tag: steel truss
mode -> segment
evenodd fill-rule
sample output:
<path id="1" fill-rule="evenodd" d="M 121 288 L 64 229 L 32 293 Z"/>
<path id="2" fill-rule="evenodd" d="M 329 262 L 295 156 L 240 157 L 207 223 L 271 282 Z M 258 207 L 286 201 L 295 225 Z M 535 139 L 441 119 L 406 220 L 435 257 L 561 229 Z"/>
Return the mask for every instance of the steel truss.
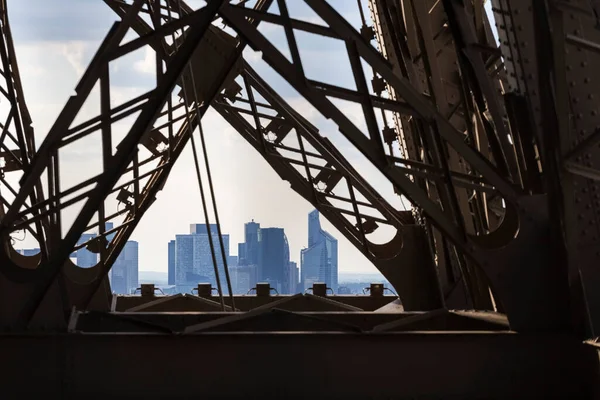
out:
<path id="1" fill-rule="evenodd" d="M 15 184 L 19 175 L 27 173 L 36 150 L 35 145 L 35 137 L 30 114 L 26 105 L 23 91 L 8 17 L 6 1 L 2 0 L 0 4 L 0 101 L 2 105 L 2 119 L 0 123 L 0 201 L 0 217 L 2 217 L 19 190 L 19 186 Z M 28 227 L 28 232 L 40 243 L 41 255 L 36 260 L 46 253 L 46 239 L 49 227 L 48 220 L 44 219 Z M 28 198 L 31 203 L 36 203 L 43 200 L 43 191 L 39 181 Z"/>
<path id="2" fill-rule="evenodd" d="M 560 257 L 560 241 L 551 234 L 552 224 L 545 195 L 533 189 L 531 159 L 518 151 L 523 139 L 507 121 L 505 104 L 496 94 L 501 82 L 487 69 L 498 62 L 482 58 L 477 34 L 485 31 L 479 2 L 473 8 L 460 1 L 442 1 L 456 49 L 455 55 L 461 76 L 460 100 L 447 101 L 444 76 L 436 59 L 432 25 L 427 25 L 423 7 L 413 1 L 417 36 L 408 36 L 423 62 L 410 67 L 407 49 L 397 49 L 390 62 L 328 4 L 319 0 L 304 0 L 325 25 L 298 20 L 289 15 L 285 0 L 278 0 L 279 15 L 266 11 L 269 6 L 252 8 L 215 0 L 199 10 L 180 11 L 176 2 L 149 2 L 137 0 L 130 4 L 106 0 L 124 19 L 113 26 L 71 98 L 36 154 L 16 196 L 1 222 L 4 241 L 12 232 L 50 216 L 56 240 L 38 269 L 25 269 L 17 264 L 8 248 L 0 249 L 0 262 L 5 272 L 0 294 L 17 306 L 1 315 L 4 323 L 22 325 L 66 321 L 64 311 L 73 306 L 85 309 L 104 306 L 108 300 L 105 276 L 120 250 L 166 180 L 168 173 L 209 104 L 213 105 L 301 195 L 313 203 L 396 284 L 410 307 L 434 308 L 443 304 L 430 261 L 414 266 L 418 244 L 425 250 L 422 227 L 415 227 L 407 215 L 384 202 L 334 147 L 277 95 L 239 58 L 246 43 L 322 114 L 336 123 L 343 135 L 404 195 L 439 233 L 434 240 L 444 285 L 453 280 L 445 277 L 457 266 L 478 306 L 489 307 L 488 283 L 500 308 L 506 312 L 513 330 L 569 330 L 569 295 L 565 269 Z M 338 40 L 345 46 L 357 89 L 352 90 L 307 78 L 294 34 L 300 31 Z M 117 107 L 111 103 L 109 63 L 143 46 L 153 46 L 157 56 L 157 85 L 151 90 Z M 69 189 L 59 187 L 59 149 L 96 132 L 102 136 L 103 172 Z M 115 234 L 109 245 L 97 243 L 101 261 L 95 268 L 81 270 L 67 260 L 82 233 L 98 225 L 101 237 Z M 97 82 L 101 94 L 102 114 L 76 126 L 71 125 Z M 284 27 L 291 61 L 256 28 L 261 20 Z M 398 228 L 398 238 L 380 248 L 367 241 L 366 235 L 375 228 L 374 221 Z M 334 206 L 331 188 L 344 179 L 355 223 L 344 217 L 342 208 Z M 366 133 L 357 127 L 331 99 L 342 99 L 360 105 L 367 129 Z M 219 65 L 198 83 L 185 71 L 201 70 L 202 64 L 194 65 L 198 52 L 204 56 L 218 54 Z M 48 200 L 26 204 L 46 171 L 51 182 Z M 111 132 L 115 122 L 139 113 L 118 146 Z M 395 135 L 390 135 L 386 116 L 401 122 L 396 128 L 407 151 L 399 156 L 391 150 Z M 240 37 L 237 41 L 227 40 L 210 22 L 219 15 Z M 63 226 L 61 211 L 79 201 L 84 204 L 74 223 Z M 388 86 L 388 92 L 369 90 L 364 65 Z M 196 95 L 175 106 L 176 85 L 186 88 L 189 84 Z M 103 222 L 125 214 L 124 224 L 106 232 Z M 106 208 L 112 195 L 127 207 L 111 214 Z M 147 32 L 126 44 L 121 43 L 129 28 Z M 491 206 L 504 201 L 501 220 L 490 215 Z M 289 148 L 285 139 L 294 129 L 299 147 Z M 416 85 L 420 69 L 428 76 L 426 85 Z M 378 221 L 363 209 L 373 208 L 382 216 Z M 410 254 L 406 268 L 399 265 L 408 249 Z M 353 197 L 357 192 L 368 200 L 363 204 Z M 185 35 L 171 36 L 177 31 L 187 27 Z M 535 248 L 557 249 L 553 251 L 531 251 Z M 301 159 L 290 157 L 289 152 L 299 153 Z M 449 245 L 457 250 L 440 252 Z M 242 84 L 233 85 L 239 75 Z"/>
<path id="3" fill-rule="evenodd" d="M 510 78 L 508 89 L 515 98 L 519 98 L 525 112 L 521 117 L 522 124 L 528 126 L 538 144 L 538 151 L 544 167 L 544 187 L 551 200 L 552 213 L 555 217 L 555 231 L 566 244 L 564 262 L 568 266 L 573 306 L 585 310 L 585 318 L 579 318 L 578 323 L 587 326 L 587 336 L 598 336 L 600 329 L 600 297 L 597 290 L 600 278 L 597 262 L 599 255 L 600 236 L 597 228 L 600 212 L 598 175 L 598 127 L 599 123 L 597 93 L 600 88 L 595 77 L 599 63 L 598 6 L 588 1 L 527 1 L 495 0 L 493 6 L 498 25 L 501 44 Z"/>
<path id="4" fill-rule="evenodd" d="M 291 62 L 271 43 L 245 21 L 244 17 L 262 17 L 255 12 L 228 5 L 221 8 L 221 15 L 254 49 L 262 52 L 263 59 L 324 115 L 336 122 L 342 132 L 414 205 L 418 207 L 453 244 L 485 271 L 492 287 L 515 329 L 567 329 L 567 312 L 556 312 L 557 308 L 563 311 L 568 301 L 566 283 L 561 272 L 561 265 L 545 254 L 530 252 L 531 247 L 551 244 L 548 234 L 549 216 L 544 212 L 545 202 L 544 197 L 528 195 L 515 184 L 510 182 L 505 174 L 466 142 L 463 135 L 436 108 L 427 97 L 420 93 L 403 77 L 395 73 L 387 62 L 344 20 L 326 3 L 308 0 L 306 2 L 329 27 L 300 23 L 286 16 L 281 3 L 279 5 L 281 16 L 272 14 L 263 18 L 287 28 L 287 40 L 292 56 Z M 461 228 L 462 224 L 453 219 L 452 209 L 445 209 L 436 204 L 423 189 L 407 176 L 410 170 L 395 168 L 395 159 L 385 151 L 380 131 L 377 127 L 374 108 L 385 108 L 409 115 L 428 132 L 432 138 L 444 139 L 478 175 L 467 183 L 486 188 L 479 179 L 495 189 L 508 205 L 502 226 L 494 232 L 484 236 L 468 236 Z M 339 97 L 342 90 L 326 83 L 312 81 L 303 74 L 293 30 L 314 32 L 344 41 L 355 76 L 355 82 L 358 90 L 353 92 L 351 98 L 362 106 L 369 131 L 367 137 L 327 97 Z M 365 62 L 394 89 L 400 100 L 385 99 L 369 93 L 361 62 Z M 452 198 L 453 180 L 434 182 Z M 547 277 L 543 282 L 533 277 L 539 273 Z M 433 157 L 442 163 L 445 159 L 444 153 Z M 431 169 L 436 165 L 426 164 Z M 452 172 L 446 164 L 445 170 Z M 428 150 L 435 152 L 435 147 Z"/>
<path id="5" fill-rule="evenodd" d="M 345 235 L 348 240 L 361 250 L 402 294 L 404 307 L 408 310 L 428 310 L 443 307 L 431 257 L 426 256 L 429 252 L 422 227 L 415 225 L 410 211 L 400 211 L 395 209 L 379 195 L 360 175 L 330 141 L 319 134 L 317 128 L 295 111 L 246 62 L 241 61 L 236 70 L 235 82 L 227 83 L 227 87 L 212 103 L 213 108 L 256 149 L 283 179 L 291 183 L 291 188 L 312 204 Z M 390 225 L 398 230 L 397 236 L 385 245 L 377 245 L 370 242 L 367 236 L 378 228 L 378 224 Z M 131 5 L 121 1 L 105 0 L 119 15 L 124 16 Z M 140 35 L 146 34 L 152 28 L 139 16 L 135 28 Z M 182 2 L 183 15 L 191 9 Z M 221 51 L 235 51 L 224 44 Z M 337 191 L 340 186 L 348 190 Z"/>
<path id="6" fill-rule="evenodd" d="M 167 174 L 183 148 L 182 136 L 188 131 L 184 125 L 194 123 L 187 119 L 182 106 L 173 104 L 173 88 L 214 17 L 219 4 L 213 2 L 170 24 L 161 24 L 161 18 L 155 18 L 154 31 L 123 44 L 123 39 L 145 2 L 136 1 L 124 20 L 114 24 L 76 89 L 76 95 L 71 97 L 34 157 L 31 167 L 21 183 L 21 189 L 2 221 L 4 236 L 32 222 L 34 213 L 46 206 L 51 205 L 46 212 L 55 219 L 56 245 L 50 249 L 47 260 L 36 269 L 25 269 L 15 263 L 4 248 L 0 257 L 6 277 L 11 280 L 26 283 L 17 286 L 6 283 L 1 294 L 13 303 L 13 315 L 5 315 L 5 324 L 25 327 L 36 314 L 40 325 L 64 325 L 71 306 L 108 309 L 109 294 L 106 275 L 140 218 L 131 217 L 149 206 Z M 168 67 L 157 63 L 157 83 L 153 89 L 123 104 L 113 105 L 111 101 L 109 63 L 152 42 L 171 35 L 185 26 L 189 27 L 184 40 L 171 57 Z M 59 163 L 59 149 L 94 133 L 102 136 L 103 171 L 99 174 L 66 190 L 61 190 L 58 167 Z M 99 252 L 101 261 L 97 266 L 87 269 L 76 268 L 68 259 L 82 233 L 95 226 L 99 228 L 101 238 L 113 233 L 116 245 Z M 96 84 L 99 84 L 102 114 L 72 127 L 73 122 Z M 51 196 L 44 202 L 26 206 L 24 201 L 46 170 L 53 185 Z M 79 201 L 84 204 L 75 221 L 62 232 L 61 211 Z M 111 129 L 115 123 L 138 113 L 124 138 L 115 144 Z M 111 214 L 105 207 L 111 193 L 128 206 Z M 105 231 L 104 222 L 127 212 L 128 217 L 123 224 L 110 231 Z M 138 147 L 147 147 L 148 156 L 141 159 Z M 208 103 L 196 103 L 195 107 L 203 114 Z M 175 135 L 173 125 L 183 119 L 183 126 Z M 152 129 L 154 123 L 160 118 L 167 116 L 167 123 L 160 122 Z M 210 90 L 215 94 L 221 88 L 218 82 Z M 141 191 L 146 186 L 151 187 L 151 191 Z M 40 308 L 41 304 L 47 305 L 48 309 Z M 133 185 L 132 193 L 126 190 Z M 167 149 L 160 147 L 166 143 Z M 96 295 L 96 303 L 91 302 Z"/>

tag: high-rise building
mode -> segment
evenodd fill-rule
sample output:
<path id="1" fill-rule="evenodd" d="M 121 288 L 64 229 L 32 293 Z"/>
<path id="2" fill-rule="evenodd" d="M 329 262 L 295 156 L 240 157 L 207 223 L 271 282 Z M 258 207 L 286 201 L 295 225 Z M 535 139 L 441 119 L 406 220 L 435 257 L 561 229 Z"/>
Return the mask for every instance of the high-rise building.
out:
<path id="1" fill-rule="evenodd" d="M 193 275 L 194 267 L 194 241 L 192 235 L 184 234 L 176 235 L 175 244 L 175 279 L 176 285 L 181 285 L 188 284 L 193 285 L 195 280 L 197 284 L 200 278 L 201 277 Z"/>
<path id="2" fill-rule="evenodd" d="M 190 224 L 190 234 L 184 235 L 176 235 L 175 244 L 175 285 L 194 286 L 201 282 L 211 283 L 215 287 L 217 285 L 210 243 L 211 236 L 223 291 L 225 294 L 226 288 L 224 270 L 224 264 L 218 235 L 217 226 L 213 224 L 210 225 L 210 238 L 205 224 Z M 229 256 L 229 234 L 222 235 L 225 257 Z"/>
<path id="3" fill-rule="evenodd" d="M 99 259 L 99 254 L 92 252 L 85 247 L 83 247 L 74 252 L 76 253 L 71 256 L 76 258 L 76 264 L 80 267 L 84 268 L 88 268 L 92 267 L 98 263 Z M 99 236 L 95 233 L 83 233 L 77 243 L 78 246 L 89 241 Z M 112 230 L 114 226 L 112 222 L 105 222 L 105 232 Z M 114 237 L 116 233 L 114 231 L 113 233 L 106 235 L 106 242 L 110 243 Z"/>
<path id="4" fill-rule="evenodd" d="M 275 287 L 279 293 L 286 294 L 292 291 L 289 285 L 289 247 L 286 235 L 283 228 L 260 228 L 260 249 L 259 253 L 260 257 L 258 265 L 259 267 L 259 281 L 264 282 L 269 282 L 274 289 Z"/>
<path id="5" fill-rule="evenodd" d="M 84 268 L 88 268 L 92 267 L 98 263 L 98 254 L 90 251 L 85 247 L 81 247 L 76 252 L 76 263 L 79 267 Z M 80 245 L 87 242 L 92 239 L 96 238 L 98 234 L 92 233 L 83 233 L 76 244 Z"/>
<path id="6" fill-rule="evenodd" d="M 232 291 L 236 294 L 247 294 L 250 290 L 256 286 L 257 278 L 257 267 L 254 265 L 238 265 L 230 268 L 230 275 L 232 286 Z"/>
<path id="7" fill-rule="evenodd" d="M 299 292 L 298 288 L 299 280 L 299 269 L 296 262 L 290 261 L 287 269 L 286 270 L 287 274 L 286 279 L 288 283 L 288 294 L 294 294 Z"/>
<path id="8" fill-rule="evenodd" d="M 260 224 L 253 221 L 246 223 L 244 228 L 245 238 L 244 255 L 245 265 L 258 265 L 260 260 L 260 249 L 261 233 Z"/>
<path id="9" fill-rule="evenodd" d="M 171 240 L 168 244 L 168 284 L 171 285 L 176 285 L 175 280 L 176 282 L 175 275 L 175 265 L 176 245 L 175 247 L 176 242 L 175 240 Z"/>
<path id="10" fill-rule="evenodd" d="M 139 246 L 137 241 L 128 241 L 114 263 L 111 270 L 111 285 L 113 292 L 120 294 L 131 294 L 138 286 L 138 264 Z"/>
<path id="11" fill-rule="evenodd" d="M 35 248 L 31 249 L 22 249 L 16 250 L 16 252 L 25 256 L 32 256 L 36 255 L 40 253 L 40 249 L 38 248 Z"/>
<path id="12" fill-rule="evenodd" d="M 243 243 L 238 243 L 238 265 L 247 265 L 245 253 L 245 242 L 241 242 Z"/>
<path id="13" fill-rule="evenodd" d="M 323 282 L 329 287 L 337 291 L 338 281 L 338 255 L 337 240 L 330 234 L 321 228 L 319 218 L 319 210 L 315 210 L 308 215 L 308 248 L 301 250 L 301 281 L 303 290 L 310 288 L 314 282 Z"/>
<path id="14" fill-rule="evenodd" d="M 238 256 L 229 255 L 227 258 L 227 266 L 229 267 L 233 267 L 238 265 Z"/>

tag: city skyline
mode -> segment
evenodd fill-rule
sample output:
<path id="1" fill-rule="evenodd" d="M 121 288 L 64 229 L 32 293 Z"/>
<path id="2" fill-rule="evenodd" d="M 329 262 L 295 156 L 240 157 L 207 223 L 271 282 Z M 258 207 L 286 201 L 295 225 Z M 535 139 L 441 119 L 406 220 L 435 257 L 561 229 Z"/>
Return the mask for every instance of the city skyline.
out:
<path id="1" fill-rule="evenodd" d="M 260 279 L 260 272 L 255 280 L 260 281 L 279 280 L 283 287 L 289 287 L 288 291 L 293 291 L 290 285 L 292 275 L 298 272 L 297 284 L 304 285 L 303 254 L 308 253 L 313 245 L 318 244 L 317 236 L 325 236 L 327 240 L 335 242 L 335 270 L 328 272 L 330 276 L 334 271 L 336 278 L 326 278 L 322 271 L 313 278 L 309 279 L 311 284 L 315 281 L 323 281 L 337 287 L 337 277 L 339 270 L 337 263 L 337 239 L 321 228 L 320 219 L 320 213 L 315 209 L 309 213 L 308 233 L 306 243 L 302 245 L 296 261 L 293 259 L 288 240 L 283 228 L 275 227 L 262 227 L 252 219 L 251 221 L 244 223 L 245 241 L 256 241 L 260 247 L 260 238 L 264 233 L 275 234 L 280 230 L 285 244 L 285 256 L 290 267 L 279 279 L 269 277 L 264 279 Z M 136 279 L 137 283 L 137 271 L 156 272 L 166 272 L 168 277 L 168 285 L 183 284 L 184 279 L 175 279 L 177 265 L 175 260 L 177 237 L 184 239 L 194 234 L 206 234 L 208 231 L 205 223 L 189 223 L 190 234 L 176 234 L 175 238 L 167 242 L 168 252 L 167 250 L 166 268 L 158 271 L 139 268 L 138 255 L 140 243 L 136 241 L 128 241 L 122 252 L 109 273 L 111 280 L 116 267 L 122 277 L 124 266 L 119 264 L 128 263 L 123 256 L 131 246 L 135 245 Z M 258 255 L 262 248 L 252 249 L 257 254 L 240 253 L 245 243 L 237 243 L 230 241 L 230 234 L 222 231 L 228 267 L 238 267 L 238 261 L 253 265 L 261 264 L 260 268 L 272 268 L 274 267 L 262 267 L 263 259 Z M 71 255 L 72 262 L 83 268 L 89 268 L 96 264 L 99 256 L 83 247 Z M 222 286 L 225 290 L 224 271 L 216 225 L 210 224 L 215 254 L 221 274 Z M 82 235 L 78 242 L 78 246 L 98 236 L 98 231 Z M 27 256 L 32 256 L 39 253 L 39 248 L 28 249 L 20 248 L 15 251 Z M 209 271 L 208 275 L 197 274 L 196 279 L 201 281 L 214 274 Z M 207 259 L 202 264 L 212 269 L 212 261 Z M 105 229 L 107 231 L 113 228 L 113 224 L 107 221 Z M 114 234 L 107 235 L 107 239 L 111 240 Z M 268 274 L 276 274 L 275 270 L 270 270 Z M 213 284 L 214 277 L 207 280 Z M 191 286 L 195 280 L 186 283 Z M 237 250 L 237 254 L 233 254 L 233 249 Z M 209 245 L 207 240 L 205 247 Z"/>
<path id="2" fill-rule="evenodd" d="M 252 290 L 258 282 L 267 282 L 277 293 L 284 294 L 304 293 L 316 282 L 322 282 L 335 291 L 338 287 L 338 250 L 337 239 L 321 228 L 319 211 L 315 209 L 308 214 L 308 227 L 307 244 L 300 252 L 301 266 L 290 258 L 290 246 L 284 228 L 261 226 L 260 222 L 254 220 L 244 223 L 244 241 L 236 245 L 230 241 L 229 234 L 220 230 L 216 224 L 206 224 L 192 223 L 187 234 L 176 234 L 174 240 L 167 241 L 168 289 L 174 293 L 190 292 L 198 283 L 210 283 L 213 288 L 221 288 L 222 294 L 230 293 L 224 261 L 226 258 L 232 294 L 245 294 Z M 231 248 L 238 249 L 238 255 L 231 255 Z M 215 261 L 219 276 L 215 276 Z"/>
<path id="3" fill-rule="evenodd" d="M 266 228 L 253 220 L 244 224 L 244 242 L 230 245 L 229 235 L 219 230 L 217 224 L 190 224 L 189 234 L 175 234 L 175 240 L 168 241 L 168 278 L 169 290 L 175 292 L 189 292 L 199 283 L 209 283 L 216 288 L 221 287 L 223 293 L 229 293 L 229 287 L 226 280 L 224 257 L 226 257 L 232 292 L 236 294 L 244 294 L 253 289 L 257 282 L 269 282 L 278 293 L 296 293 L 298 282 L 293 280 L 298 274 L 294 271 L 296 264 L 290 262 L 289 245 L 283 228 L 272 227 Z M 213 250 L 219 273 L 219 280 L 215 275 L 213 257 Z M 238 248 L 238 255 L 231 255 L 230 248 Z"/>

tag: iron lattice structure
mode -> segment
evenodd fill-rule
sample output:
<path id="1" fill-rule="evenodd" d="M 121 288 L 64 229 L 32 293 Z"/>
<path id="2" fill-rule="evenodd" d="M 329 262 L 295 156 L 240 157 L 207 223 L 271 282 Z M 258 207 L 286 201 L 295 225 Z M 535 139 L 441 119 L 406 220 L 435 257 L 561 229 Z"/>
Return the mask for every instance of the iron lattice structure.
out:
<path id="1" fill-rule="evenodd" d="M 482 0 L 369 0 L 373 26 L 353 26 L 325 0 L 302 0 L 321 21 L 296 17 L 289 0 L 236 2 L 213 0 L 194 8 L 178 0 L 104 0 L 121 19 L 113 25 L 56 122 L 36 151 L 20 84 L 5 6 L 2 10 L 2 76 L 8 85 L 1 90 L 12 106 L 1 137 L 3 172 L 23 171 L 17 187 L 2 180 L 0 275 L 0 328 L 63 331 L 68 326 L 96 326 L 93 311 L 113 311 L 107 275 L 115 259 L 165 183 L 175 162 L 198 128 L 208 108 L 212 107 L 254 148 L 292 189 L 312 204 L 385 275 L 397 290 L 406 312 L 426 311 L 426 319 L 437 318 L 437 309 L 471 309 L 504 313 L 513 332 L 594 337 L 600 327 L 600 297 L 594 292 L 600 277 L 595 264 L 599 253 L 597 180 L 598 108 L 594 71 L 598 51 L 597 12 L 591 1 L 496 0 L 492 2 L 500 39 L 498 47 Z M 323 116 L 411 203 L 412 210 L 397 209 L 346 159 L 346 155 L 270 86 L 243 56 L 247 47 L 261 54 L 262 60 Z M 350 88 L 307 76 L 298 36 L 313 35 L 342 45 L 353 80 Z M 155 55 L 155 85 L 119 105 L 111 91 L 111 64 L 142 48 Z M 102 150 L 102 168 L 76 184 L 64 188 L 60 179 L 60 153 L 94 136 Z M 246 321 L 265 313 L 265 309 L 242 316 L 226 316 L 219 322 L 190 318 L 178 331 L 190 334 Z M 40 243 L 41 255 L 26 258 L 12 249 L 11 235 L 26 228 Z M 80 269 L 68 259 L 72 251 L 85 246 L 101 256 L 96 267 Z M 421 319 L 409 314 L 403 323 L 381 321 L 356 330 L 388 331 Z M 374 244 L 368 237 L 384 224 L 397 232 L 387 244 Z M 158 330 L 165 328 L 164 316 L 121 317 Z M 89 117 L 81 109 L 93 96 L 100 96 L 100 114 Z M 261 22 L 277 25 L 284 33 L 277 42 L 261 31 Z M 359 124 L 340 105 L 340 99 L 353 105 L 365 125 Z M 87 243 L 76 244 L 83 233 L 96 227 L 101 234 Z M 64 218 L 64 212 L 77 203 L 82 206 L 73 222 Z M 330 315 L 328 322 L 338 327 L 341 322 Z M 106 221 L 120 221 L 106 232 Z"/>

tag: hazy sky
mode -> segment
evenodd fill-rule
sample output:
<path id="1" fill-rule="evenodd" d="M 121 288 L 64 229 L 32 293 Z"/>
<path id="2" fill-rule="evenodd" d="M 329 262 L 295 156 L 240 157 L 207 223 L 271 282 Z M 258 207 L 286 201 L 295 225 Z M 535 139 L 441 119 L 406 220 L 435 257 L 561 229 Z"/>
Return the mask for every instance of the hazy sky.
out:
<path id="1" fill-rule="evenodd" d="M 101 0 L 8 0 L 8 7 L 26 99 L 33 119 L 39 145 L 69 97 L 116 16 Z M 300 251 L 307 243 L 307 215 L 314 208 L 289 188 L 288 183 L 281 180 L 260 155 L 219 116 L 211 110 L 203 119 L 223 233 L 230 233 L 231 253 L 237 254 L 237 243 L 243 240 L 243 224 L 253 219 L 264 227 L 283 227 L 290 243 L 291 260 L 299 262 Z M 189 233 L 189 224 L 204 222 L 191 151 L 189 145 L 173 169 L 170 178 L 154 204 L 144 217 L 131 238 L 140 242 L 140 270 L 167 271 L 167 243 L 180 233 Z M 244 56 L 272 85 L 283 96 L 337 145 L 354 165 L 388 201 L 399 208 L 403 205 L 394 194 L 390 184 L 345 141 L 332 123 L 324 119 L 261 61 L 255 53 L 247 51 Z M 351 76 L 342 46 L 325 41 L 301 37 L 302 56 L 308 76 L 347 87 Z M 61 154 L 63 181 L 80 181 L 100 161 L 100 150 L 93 146 L 74 146 Z M 142 52 L 126 60 L 129 72 L 112 78 L 114 94 L 125 99 L 139 92 L 150 77 L 144 75 L 153 61 Z M 322 226 L 339 240 L 339 271 L 368 273 L 377 272 L 371 263 L 322 217 Z M 359 12 L 355 1 L 337 0 L 331 2 L 354 26 L 359 26 Z M 288 1 L 294 16 L 311 19 L 310 11 L 300 0 Z M 394 232 L 381 232 L 373 241 L 384 243 Z M 277 32 L 265 26 L 262 32 L 276 39 Z M 356 118 L 351 106 L 345 109 L 351 118 Z M 28 238 L 19 247 L 30 247 L 32 243 Z"/>

